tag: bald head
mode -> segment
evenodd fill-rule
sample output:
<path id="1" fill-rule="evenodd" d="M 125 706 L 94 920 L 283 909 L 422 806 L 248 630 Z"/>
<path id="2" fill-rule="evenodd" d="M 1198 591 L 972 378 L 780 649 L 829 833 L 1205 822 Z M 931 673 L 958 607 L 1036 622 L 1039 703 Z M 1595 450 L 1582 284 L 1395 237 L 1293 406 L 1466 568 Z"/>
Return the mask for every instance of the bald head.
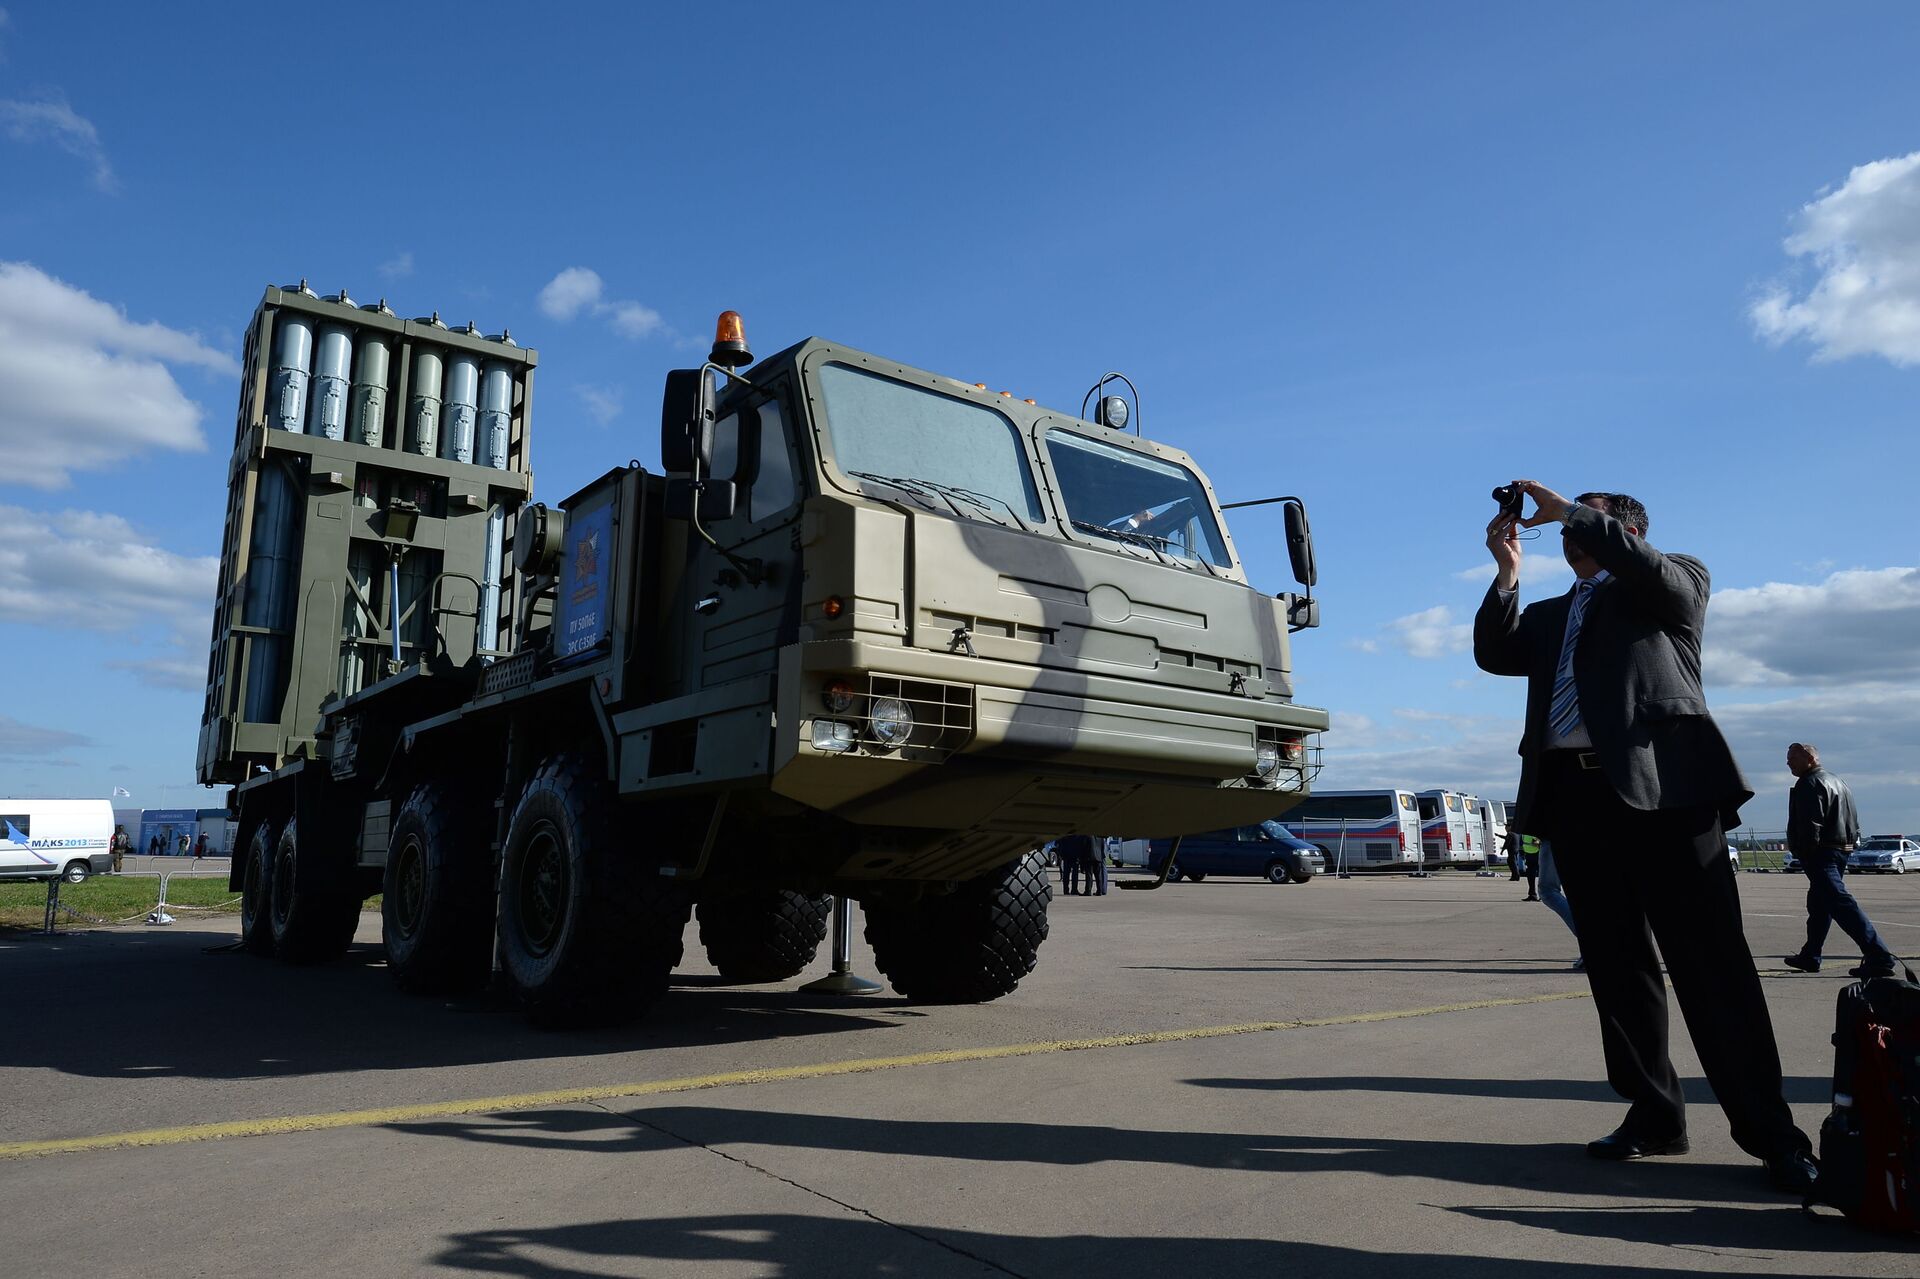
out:
<path id="1" fill-rule="evenodd" d="M 1817 747 L 1806 743 L 1794 742 L 1787 749 L 1787 764 L 1791 772 L 1797 777 L 1803 776 L 1819 767 L 1819 753 Z"/>

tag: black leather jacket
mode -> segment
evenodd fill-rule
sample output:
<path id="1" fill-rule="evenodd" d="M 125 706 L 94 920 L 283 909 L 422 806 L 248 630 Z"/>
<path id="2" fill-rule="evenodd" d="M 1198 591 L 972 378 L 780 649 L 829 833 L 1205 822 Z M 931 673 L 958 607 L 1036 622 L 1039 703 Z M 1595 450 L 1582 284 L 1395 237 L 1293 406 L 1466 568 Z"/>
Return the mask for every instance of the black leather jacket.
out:
<path id="1" fill-rule="evenodd" d="M 1788 848 L 1798 856 L 1804 856 L 1822 848 L 1851 850 L 1860 838 L 1860 830 L 1853 798 L 1849 789 L 1839 778 L 1822 768 L 1817 767 L 1798 779 L 1790 793 L 1787 839 Z"/>

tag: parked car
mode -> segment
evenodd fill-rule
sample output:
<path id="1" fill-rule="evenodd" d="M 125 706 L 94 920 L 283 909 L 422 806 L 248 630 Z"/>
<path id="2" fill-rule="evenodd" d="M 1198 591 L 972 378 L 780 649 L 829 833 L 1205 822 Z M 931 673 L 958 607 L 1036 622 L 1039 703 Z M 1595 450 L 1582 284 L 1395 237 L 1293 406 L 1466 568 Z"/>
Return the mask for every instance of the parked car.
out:
<path id="1" fill-rule="evenodd" d="M 1167 877 L 1169 881 L 1188 880 L 1199 883 L 1209 875 L 1262 877 L 1274 883 L 1304 883 L 1325 870 L 1325 858 L 1316 846 L 1288 834 L 1273 835 L 1259 825 L 1214 831 L 1185 837 Z M 1165 862 L 1172 840 L 1155 838 L 1150 845 L 1148 869 L 1157 874 Z"/>
<path id="2" fill-rule="evenodd" d="M 1849 861 L 1849 869 L 1863 872 L 1904 873 L 1910 865 L 1920 869 L 1920 843 L 1900 835 L 1872 835 L 1863 840 L 1851 855 Z"/>
<path id="3" fill-rule="evenodd" d="M 1729 857 L 1731 868 L 1736 871 L 1741 870 L 1741 865 L 1738 851 L 1733 844 L 1727 843 L 1727 852 Z"/>

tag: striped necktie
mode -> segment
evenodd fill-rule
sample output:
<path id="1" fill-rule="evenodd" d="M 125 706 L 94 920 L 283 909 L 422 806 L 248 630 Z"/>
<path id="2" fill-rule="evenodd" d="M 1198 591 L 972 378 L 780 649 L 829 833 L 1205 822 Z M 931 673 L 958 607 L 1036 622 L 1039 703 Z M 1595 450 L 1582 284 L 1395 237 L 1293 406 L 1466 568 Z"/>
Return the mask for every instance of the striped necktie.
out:
<path id="1" fill-rule="evenodd" d="M 1580 724 L 1581 719 L 1573 668 L 1575 650 L 1585 611 L 1596 583 L 1593 579 L 1582 579 L 1576 583 L 1568 614 L 1563 645 L 1556 673 L 1549 710 L 1549 722 L 1555 736 L 1564 737 Z"/>

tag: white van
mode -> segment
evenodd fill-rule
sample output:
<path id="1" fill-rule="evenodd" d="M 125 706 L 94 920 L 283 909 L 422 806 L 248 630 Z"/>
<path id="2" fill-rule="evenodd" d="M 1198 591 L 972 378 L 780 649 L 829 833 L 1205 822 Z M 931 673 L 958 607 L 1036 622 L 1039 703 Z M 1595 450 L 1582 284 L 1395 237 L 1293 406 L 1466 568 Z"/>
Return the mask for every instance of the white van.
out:
<path id="1" fill-rule="evenodd" d="M 0 880 L 65 878 L 69 882 L 81 882 L 90 875 L 111 870 L 110 840 L 114 825 L 111 803 L 105 799 L 0 799 Z"/>

